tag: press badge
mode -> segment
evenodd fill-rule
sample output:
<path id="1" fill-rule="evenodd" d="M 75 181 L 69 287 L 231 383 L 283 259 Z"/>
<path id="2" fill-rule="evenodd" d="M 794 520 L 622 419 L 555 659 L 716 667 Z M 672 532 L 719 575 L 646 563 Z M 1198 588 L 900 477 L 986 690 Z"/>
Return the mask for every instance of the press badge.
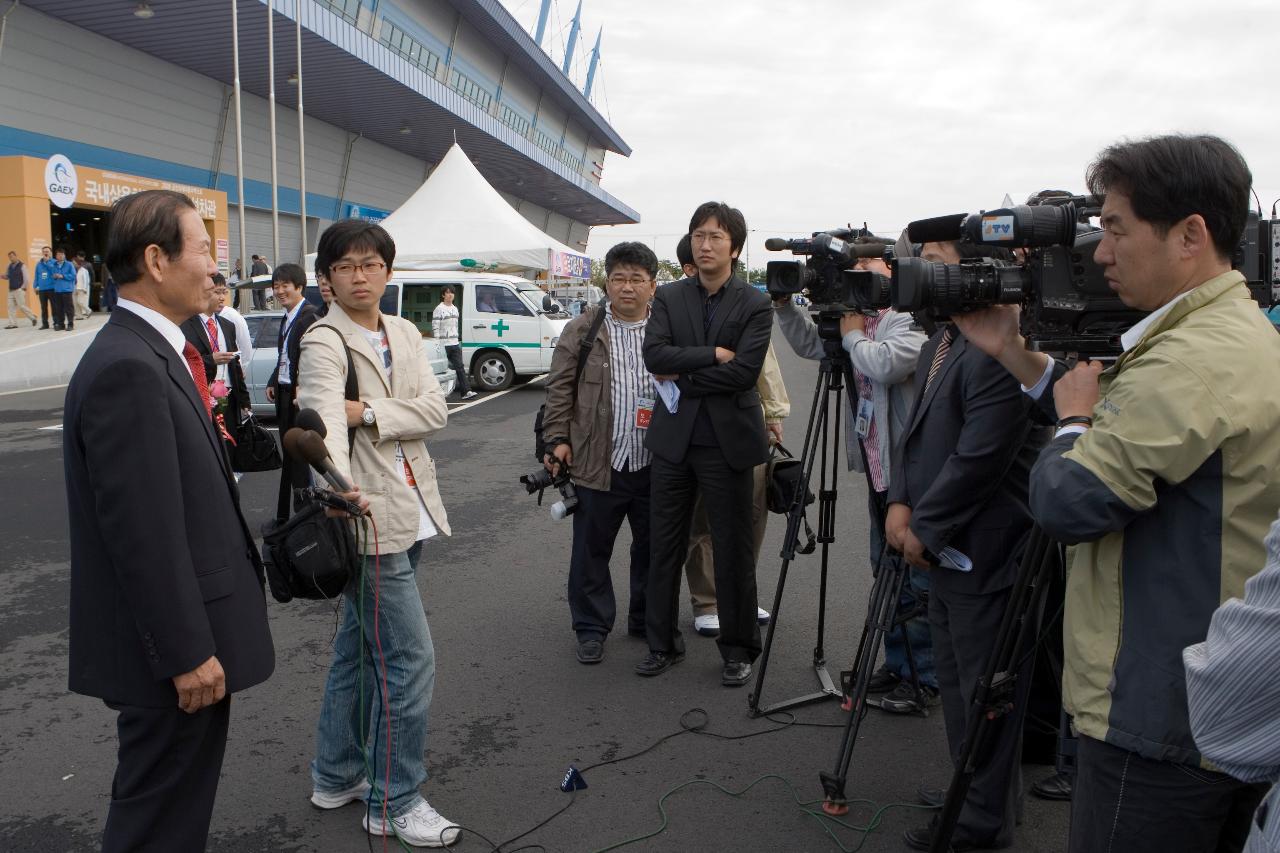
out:
<path id="1" fill-rule="evenodd" d="M 865 439 L 869 433 L 871 427 L 873 411 L 873 401 L 866 399 L 860 399 L 857 410 L 855 424 L 855 431 L 857 436 L 862 439 Z"/>
<path id="2" fill-rule="evenodd" d="M 635 426 L 640 429 L 646 429 L 649 427 L 653 414 L 655 403 L 654 399 L 641 397 L 636 399 L 635 420 Z"/>

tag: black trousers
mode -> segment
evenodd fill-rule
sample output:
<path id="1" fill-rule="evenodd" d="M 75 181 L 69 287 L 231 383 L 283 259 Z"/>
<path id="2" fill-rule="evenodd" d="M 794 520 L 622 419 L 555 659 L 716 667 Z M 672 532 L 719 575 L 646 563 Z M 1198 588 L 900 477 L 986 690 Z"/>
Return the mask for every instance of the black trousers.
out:
<path id="1" fill-rule="evenodd" d="M 977 712 L 973 705 L 974 689 L 991 655 L 1009 597 L 1009 589 L 987 594 L 964 594 L 936 582 L 930 590 L 929 615 L 936 671 L 943 705 L 946 732 L 953 765 L 959 760 L 970 716 Z M 1013 711 L 992 724 L 953 837 L 979 844 L 1006 846 L 1012 843 L 1016 818 L 1020 810 L 1021 784 L 1020 764 L 1022 732 L 1030 689 L 1031 660 L 1029 656 L 1019 671 Z M 933 569 L 934 575 L 947 569 Z"/>
<path id="2" fill-rule="evenodd" d="M 310 484 L 310 472 L 308 464 L 302 460 L 291 457 L 284 449 L 283 438 L 285 434 L 294 424 L 294 418 L 297 411 L 293 404 L 295 394 L 293 385 L 277 385 L 275 403 L 276 407 L 278 434 L 281 441 L 281 450 L 282 464 L 276 516 L 278 520 L 286 520 L 292 513 L 292 494 L 294 489 L 305 488 Z"/>
<path id="3" fill-rule="evenodd" d="M 54 325 L 58 328 L 73 328 L 75 316 L 74 311 L 74 293 L 53 292 Z"/>
<path id="4" fill-rule="evenodd" d="M 1127 750 L 1081 735 L 1078 742 L 1077 766 L 1072 798 L 1069 845 L 1070 853 L 1231 853 L 1242 850 L 1250 830 L 1251 817 L 1269 786 L 1245 783 L 1220 773 L 1185 765 L 1148 759 Z"/>
<path id="5" fill-rule="evenodd" d="M 609 490 L 603 491 L 578 486 L 579 506 L 573 517 L 573 544 L 568 583 L 568 596 L 573 628 L 579 639 L 593 638 L 602 639 L 610 633 L 616 617 L 616 605 L 609 565 L 617 536 L 624 518 L 629 522 L 632 538 L 630 553 L 630 594 L 627 625 L 628 632 L 640 634 L 645 631 L 646 585 L 650 567 L 650 466 L 628 473 L 612 469 Z"/>
<path id="6" fill-rule="evenodd" d="M 53 314 L 55 324 L 57 321 L 57 307 L 54 299 L 55 293 L 51 290 L 42 290 L 37 291 L 40 304 L 41 314 L 42 328 L 48 328 L 50 324 L 50 314 Z"/>
<path id="7" fill-rule="evenodd" d="M 449 366 L 455 371 L 457 389 L 461 395 L 471 391 L 460 345 L 445 346 Z"/>
<path id="8" fill-rule="evenodd" d="M 717 642 L 724 661 L 754 661 L 761 652 L 761 639 L 757 620 L 757 595 L 752 530 L 752 469 L 732 470 L 719 447 L 692 445 L 681 463 L 671 463 L 656 456 L 652 465 L 651 543 L 652 555 L 646 598 L 646 635 L 651 651 L 684 652 L 683 638 L 677 627 L 682 568 L 687 554 L 695 497 L 701 488 L 711 530 L 715 583 L 720 632 Z"/>
<path id="9" fill-rule="evenodd" d="M 106 703 L 119 713 L 117 724 L 119 741 L 118 762 L 112 785 L 111 799 L 103 840 L 103 853 L 158 853 L 205 850 L 209 828 L 227 737 L 231 697 L 191 715 L 176 707 L 160 709 Z"/>

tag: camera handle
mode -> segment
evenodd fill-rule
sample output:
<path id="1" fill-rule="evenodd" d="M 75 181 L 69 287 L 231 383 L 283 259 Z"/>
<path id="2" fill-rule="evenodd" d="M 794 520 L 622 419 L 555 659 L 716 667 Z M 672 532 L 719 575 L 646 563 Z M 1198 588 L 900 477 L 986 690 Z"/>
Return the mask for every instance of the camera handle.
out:
<path id="1" fill-rule="evenodd" d="M 313 499 L 325 506 L 345 512 L 354 518 L 360 518 L 367 514 L 360 506 L 345 499 L 330 490 L 314 487 L 299 489 L 300 494 L 305 498 Z"/>

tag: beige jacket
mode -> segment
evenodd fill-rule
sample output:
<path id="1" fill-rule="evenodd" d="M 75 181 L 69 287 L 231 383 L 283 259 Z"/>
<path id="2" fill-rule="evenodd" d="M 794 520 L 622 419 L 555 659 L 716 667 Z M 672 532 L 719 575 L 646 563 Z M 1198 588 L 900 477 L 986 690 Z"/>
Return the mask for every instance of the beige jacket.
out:
<path id="1" fill-rule="evenodd" d="M 419 526 L 419 494 L 437 530 L 447 535 L 451 532 L 437 486 L 435 465 L 426 448 L 425 438 L 447 425 L 446 399 L 433 373 L 418 329 L 410 321 L 383 314 L 382 319 L 392 354 L 392 378 L 388 386 L 381 360 L 361 330 L 335 301 L 326 316 L 309 328 L 302 338 L 297 399 L 300 408 L 315 409 L 327 426 L 326 446 L 335 467 L 367 496 L 378 537 L 377 550 L 384 554 L 405 551 L 415 543 Z M 374 411 L 375 426 L 358 428 L 349 454 L 344 399 L 348 359 L 337 334 L 323 327 L 336 328 L 346 340 L 356 370 L 360 399 Z M 396 460 L 396 442 L 400 442 L 417 484 L 417 495 L 406 482 Z M 376 547 L 371 534 L 364 551 L 373 554 Z"/>

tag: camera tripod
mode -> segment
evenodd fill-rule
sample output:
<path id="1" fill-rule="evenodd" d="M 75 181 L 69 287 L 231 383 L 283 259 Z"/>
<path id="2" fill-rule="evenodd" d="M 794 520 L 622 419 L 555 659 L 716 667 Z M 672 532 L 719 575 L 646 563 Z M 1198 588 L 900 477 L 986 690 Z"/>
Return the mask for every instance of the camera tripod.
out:
<path id="1" fill-rule="evenodd" d="M 833 698 L 847 697 L 845 706 L 853 711 L 854 733 L 865 711 L 870 672 L 884 634 L 917 613 L 895 614 L 904 585 L 908 582 L 908 568 L 905 561 L 880 555 L 864 628 L 853 667 L 848 677 L 849 689 L 834 683 L 827 669 L 824 647 L 829 549 L 835 538 L 836 485 L 839 468 L 840 423 L 845 386 L 852 395 L 856 386 L 850 359 L 841 347 L 837 316 L 819 315 L 819 333 L 824 349 L 802 450 L 802 478 L 787 515 L 788 522 L 781 553 L 782 563 L 773 602 L 773 616 L 766 634 L 753 688 L 748 697 L 749 715 L 757 717 Z M 797 553 L 811 553 L 815 541 L 821 545 L 817 635 L 811 663 L 819 683 L 819 690 L 763 707 L 759 706 L 780 614 L 788 568 Z M 800 530 L 805 518 L 805 506 L 816 461 L 819 473 L 817 536 L 804 548 L 798 548 Z M 910 641 L 906 637 L 906 653 L 916 700 L 925 707 Z M 868 469 L 868 489 L 875 494 Z"/>

